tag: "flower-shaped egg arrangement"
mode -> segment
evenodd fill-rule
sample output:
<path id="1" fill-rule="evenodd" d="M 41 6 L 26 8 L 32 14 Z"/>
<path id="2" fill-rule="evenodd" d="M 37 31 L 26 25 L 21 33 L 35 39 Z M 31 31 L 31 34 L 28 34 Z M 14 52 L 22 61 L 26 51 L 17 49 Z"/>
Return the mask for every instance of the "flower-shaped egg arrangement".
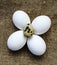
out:
<path id="1" fill-rule="evenodd" d="M 15 51 L 19 50 L 24 47 L 24 46 L 26 43 L 27 42 L 28 49 L 29 49 L 31 53 L 35 55 L 40 56 L 44 54 L 46 50 L 46 45 L 44 40 L 39 36 L 37 35 L 41 35 L 48 31 L 51 25 L 51 21 L 49 17 L 44 15 L 38 16 L 32 21 L 32 24 L 29 17 L 24 11 L 19 10 L 14 13 L 12 18 L 13 20 L 14 25 L 19 29 L 21 30 L 17 31 L 10 35 L 7 41 L 7 45 L 10 50 Z"/>

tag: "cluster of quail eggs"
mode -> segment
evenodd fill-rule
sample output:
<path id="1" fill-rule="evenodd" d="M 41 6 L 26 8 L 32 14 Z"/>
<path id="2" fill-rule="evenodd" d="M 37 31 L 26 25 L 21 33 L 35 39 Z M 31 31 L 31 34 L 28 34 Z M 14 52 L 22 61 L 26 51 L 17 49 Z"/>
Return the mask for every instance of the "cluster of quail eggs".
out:
<path id="1" fill-rule="evenodd" d="M 15 32 L 10 35 L 7 41 L 7 45 L 9 49 L 13 51 L 17 51 L 24 47 L 24 46 L 26 43 L 27 42 L 28 49 L 29 49 L 31 53 L 35 55 L 40 56 L 44 54 L 46 50 L 46 44 L 42 37 L 38 36 L 41 35 L 47 32 L 49 29 L 51 25 L 51 19 L 47 16 L 43 15 L 39 16 L 37 16 L 32 22 L 31 24 L 30 18 L 27 13 L 26 13 L 23 11 L 19 10 L 15 12 L 14 13 L 12 17 L 13 22 L 15 26 L 19 29 L 21 29 Z"/>

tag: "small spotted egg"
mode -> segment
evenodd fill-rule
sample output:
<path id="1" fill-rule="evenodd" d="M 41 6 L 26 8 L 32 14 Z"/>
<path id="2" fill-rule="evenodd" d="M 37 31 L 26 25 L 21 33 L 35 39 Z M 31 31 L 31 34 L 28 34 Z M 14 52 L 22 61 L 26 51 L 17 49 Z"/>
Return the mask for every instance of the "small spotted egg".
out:
<path id="1" fill-rule="evenodd" d="M 24 34 L 26 37 L 30 37 L 34 34 L 34 30 L 31 24 L 27 24 L 23 29 Z"/>
<path id="2" fill-rule="evenodd" d="M 7 41 L 7 45 L 10 50 L 15 51 L 19 50 L 20 49 L 25 45 L 27 39 L 28 38 L 24 37 L 23 31 L 17 31 L 15 32 L 9 36 L 8 40 Z"/>
<path id="3" fill-rule="evenodd" d="M 40 36 L 34 35 L 30 38 L 28 38 L 27 44 L 28 48 L 32 54 L 37 55 L 35 56 L 40 56 L 44 54 L 46 50 L 46 46 L 45 42 Z"/>

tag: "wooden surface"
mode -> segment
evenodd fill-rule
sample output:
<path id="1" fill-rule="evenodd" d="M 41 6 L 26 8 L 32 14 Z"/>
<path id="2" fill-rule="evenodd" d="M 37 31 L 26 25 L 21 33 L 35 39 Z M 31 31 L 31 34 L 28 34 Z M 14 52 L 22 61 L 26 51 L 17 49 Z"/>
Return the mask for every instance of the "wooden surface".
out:
<path id="1" fill-rule="evenodd" d="M 0 65 L 57 65 L 57 0 L 0 0 Z M 12 22 L 12 14 L 17 10 L 22 10 L 28 13 L 31 19 L 31 22 L 36 16 L 43 15 L 47 15 L 51 18 L 52 22 L 52 25 L 49 31 L 46 33 L 40 36 L 45 40 L 45 41 L 47 45 L 47 49 L 46 53 L 42 56 L 41 57 L 37 57 L 33 55 L 28 51 L 27 46 L 26 44 L 25 47 L 19 51 L 17 52 L 12 52 L 8 50 L 7 45 L 7 40 L 9 35 L 15 31 L 18 30 L 14 25 Z"/>

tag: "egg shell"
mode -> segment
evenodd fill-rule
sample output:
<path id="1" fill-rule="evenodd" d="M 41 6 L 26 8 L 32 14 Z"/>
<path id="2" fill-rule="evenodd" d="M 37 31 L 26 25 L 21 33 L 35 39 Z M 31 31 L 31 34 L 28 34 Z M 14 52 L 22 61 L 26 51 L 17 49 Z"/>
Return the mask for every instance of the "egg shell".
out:
<path id="1" fill-rule="evenodd" d="M 17 10 L 19 11 L 15 11 L 12 18 L 14 24 L 17 28 L 22 29 L 23 29 L 23 28 L 26 24 L 30 23 L 30 19 L 27 13 L 23 12 L 25 11 Z"/>
<path id="2" fill-rule="evenodd" d="M 25 37 L 24 36 L 23 31 L 17 31 L 15 32 L 9 36 L 8 40 L 7 41 L 7 45 L 10 50 L 15 51 L 19 50 L 24 47 L 24 46 L 26 43 L 27 38 Z"/>
<path id="3" fill-rule="evenodd" d="M 51 20 L 48 16 L 42 15 L 37 17 L 32 21 L 32 25 L 34 29 L 35 33 L 36 34 L 40 35 L 46 33 L 49 29 L 51 25 Z"/>
<path id="4" fill-rule="evenodd" d="M 44 54 L 46 50 L 46 46 L 45 42 L 40 36 L 34 35 L 32 37 L 28 39 L 27 44 L 28 48 L 32 54 L 37 55 L 35 56 L 40 56 Z"/>

